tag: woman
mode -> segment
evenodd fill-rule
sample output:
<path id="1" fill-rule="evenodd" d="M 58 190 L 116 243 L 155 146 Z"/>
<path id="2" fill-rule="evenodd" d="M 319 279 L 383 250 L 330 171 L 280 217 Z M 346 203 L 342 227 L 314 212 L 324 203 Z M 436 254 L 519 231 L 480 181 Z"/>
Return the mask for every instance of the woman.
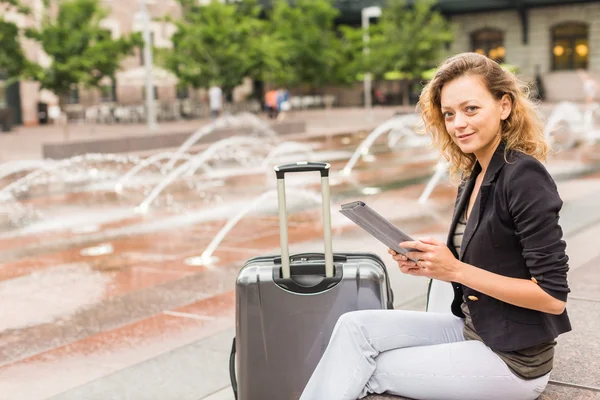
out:
<path id="1" fill-rule="evenodd" d="M 401 243 L 403 247 L 419 249 L 408 256 L 419 260 L 416 264 L 390 250 L 403 273 L 452 282 L 455 294 L 450 314 L 387 310 L 358 311 L 343 315 L 338 321 L 327 349 L 301 396 L 302 400 L 360 399 L 370 393 L 391 393 L 416 399 L 507 400 L 536 399 L 544 389 L 549 379 L 557 336 L 572 329 L 565 309 L 568 290 L 566 277 L 568 260 L 558 218 L 562 203 L 553 180 L 540 162 L 548 152 L 541 125 L 527 97 L 528 93 L 513 75 L 488 58 L 474 53 L 463 53 L 446 60 L 422 92 L 419 103 L 426 129 L 431 133 L 433 142 L 451 163 L 451 172 L 461 178 L 447 245 L 432 239 Z"/>

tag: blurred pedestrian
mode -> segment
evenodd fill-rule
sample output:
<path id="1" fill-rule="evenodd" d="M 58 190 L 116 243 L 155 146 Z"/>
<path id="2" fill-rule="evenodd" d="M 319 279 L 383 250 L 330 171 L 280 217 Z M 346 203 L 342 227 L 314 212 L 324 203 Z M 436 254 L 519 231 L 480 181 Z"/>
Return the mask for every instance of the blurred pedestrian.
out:
<path id="1" fill-rule="evenodd" d="M 277 117 L 278 113 L 278 95 L 277 90 L 269 90 L 265 95 L 265 104 L 269 118 L 274 119 Z"/>
<path id="2" fill-rule="evenodd" d="M 209 105 L 211 112 L 211 117 L 213 121 L 217 119 L 221 114 L 223 105 L 223 96 L 222 89 L 216 85 L 212 85 L 209 90 Z"/>
<path id="3" fill-rule="evenodd" d="M 375 104 L 380 105 L 384 105 L 385 103 L 385 94 L 381 89 L 377 88 L 374 89 L 374 94 L 373 98 L 375 99 Z"/>
<path id="4" fill-rule="evenodd" d="M 285 117 L 285 113 L 291 109 L 291 106 L 289 100 L 289 91 L 286 89 L 279 89 L 277 92 L 277 103 L 278 115 L 277 119 L 282 121 Z"/>

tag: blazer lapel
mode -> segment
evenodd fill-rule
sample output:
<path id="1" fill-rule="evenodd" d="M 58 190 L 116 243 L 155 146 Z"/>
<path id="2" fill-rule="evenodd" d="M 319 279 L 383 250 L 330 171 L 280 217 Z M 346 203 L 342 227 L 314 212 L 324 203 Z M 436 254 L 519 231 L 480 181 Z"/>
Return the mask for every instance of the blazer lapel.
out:
<path id="1" fill-rule="evenodd" d="M 469 243 L 477 229 L 479 224 L 480 216 L 485 206 L 485 202 L 489 194 L 489 191 L 486 191 L 485 200 L 483 195 L 484 189 L 483 184 L 478 195 L 472 209 L 463 235 L 463 239 L 460 250 L 460 259 L 462 260 Z"/>
<path id="2" fill-rule="evenodd" d="M 498 173 L 505 163 L 505 143 L 501 142 L 498 146 L 491 160 L 481 185 L 480 190 L 469 217 L 462 240 L 460 259 L 462 259 L 471 240 L 479 225 L 479 223 L 485 209 L 486 204 L 492 189 L 491 185 Z M 471 176 L 471 180 L 473 181 L 473 185 L 467 196 L 462 196 L 469 198 L 471 194 L 475 181 L 475 179 L 481 170 L 479 163 L 477 163 Z"/>
<path id="3" fill-rule="evenodd" d="M 455 207 L 453 216 L 447 240 L 447 245 L 456 258 L 459 258 L 459 256 L 456 252 L 454 246 L 454 233 L 459 219 L 468 201 L 473 190 L 475 184 L 475 180 L 480 169 L 476 168 L 480 168 L 477 162 L 472 174 L 470 175 L 469 179 L 464 185 L 458 201 Z"/>

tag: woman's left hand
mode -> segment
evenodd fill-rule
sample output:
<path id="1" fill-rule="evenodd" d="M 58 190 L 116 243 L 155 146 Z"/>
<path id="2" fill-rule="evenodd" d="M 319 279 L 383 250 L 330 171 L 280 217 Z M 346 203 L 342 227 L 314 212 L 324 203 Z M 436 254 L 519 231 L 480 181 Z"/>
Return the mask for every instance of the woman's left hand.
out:
<path id="1" fill-rule="evenodd" d="M 455 281 L 459 272 L 461 263 L 455 257 L 450 250 L 444 243 L 432 238 L 425 238 L 417 241 L 409 241 L 400 243 L 400 247 L 417 249 L 418 251 L 407 252 L 407 258 L 417 259 L 417 265 L 421 268 L 411 270 L 411 274 L 416 275 L 423 276 L 448 282 Z"/>

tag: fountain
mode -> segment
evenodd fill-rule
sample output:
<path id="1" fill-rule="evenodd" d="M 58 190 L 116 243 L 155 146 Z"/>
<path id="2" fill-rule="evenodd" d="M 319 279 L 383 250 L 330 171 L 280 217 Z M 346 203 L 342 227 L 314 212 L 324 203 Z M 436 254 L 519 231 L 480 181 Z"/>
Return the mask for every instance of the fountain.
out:
<path id="1" fill-rule="evenodd" d="M 149 207 L 165 188 L 171 184 L 175 179 L 181 176 L 185 173 L 189 176 L 193 174 L 203 163 L 205 163 L 218 152 L 231 146 L 258 146 L 263 148 L 268 147 L 267 143 L 263 140 L 250 137 L 235 136 L 230 138 L 224 139 L 213 144 L 203 152 L 196 155 L 185 163 L 174 169 L 160 182 L 156 185 L 148 196 L 136 208 L 136 212 L 146 213 Z"/>
<path id="2" fill-rule="evenodd" d="M 314 154 L 313 149 L 311 145 L 297 142 L 283 142 L 278 145 L 272 150 L 269 153 L 261 163 L 260 168 L 269 169 L 273 164 L 277 164 L 277 157 L 287 154 L 292 154 L 295 156 L 301 155 L 301 158 L 308 161 L 314 161 L 309 158 Z M 272 172 L 272 169 L 267 172 Z"/>
<path id="3" fill-rule="evenodd" d="M 371 160 L 369 150 L 378 138 L 384 134 L 388 133 L 393 136 L 388 140 L 388 145 L 391 143 L 395 145 L 402 138 L 409 138 L 411 146 L 418 147 L 422 147 L 430 141 L 426 138 L 421 140 L 421 136 L 417 135 L 411 128 L 419 122 L 420 118 L 417 114 L 409 114 L 397 116 L 383 123 L 373 130 L 361 143 L 352 155 L 340 174 L 347 176 L 351 174 L 352 170 L 360 157 L 368 161 Z"/>
<path id="4" fill-rule="evenodd" d="M 596 103 L 585 105 L 582 112 L 578 104 L 564 101 L 555 106 L 546 121 L 544 129 L 544 134 L 555 150 L 562 149 L 568 149 L 574 147 L 578 141 L 584 141 L 588 143 L 594 143 L 600 139 L 600 131 L 594 127 L 594 114 L 600 110 L 600 104 Z M 562 132 L 558 128 L 567 128 L 567 132 Z M 564 137 L 556 138 L 561 132 Z M 564 122 L 566 126 L 560 124 Z"/>
<path id="5" fill-rule="evenodd" d="M 0 180 L 1 180 L 13 174 L 16 174 L 20 172 L 25 171 L 35 170 L 41 168 L 47 168 L 49 164 L 56 162 L 52 160 L 14 160 L 0 165 Z"/>
<path id="6" fill-rule="evenodd" d="M 140 163 L 141 159 L 138 156 L 110 154 L 86 154 L 59 161 L 48 161 L 38 164 L 39 168 L 19 179 L 9 184 L 0 190 L 0 201 L 6 201 L 14 199 L 12 192 L 18 189 L 25 188 L 39 177 L 47 173 L 55 173 L 59 172 L 63 169 L 69 168 L 81 163 L 86 164 L 89 162 L 98 162 L 102 163 L 111 162 L 118 164 Z M 85 172 L 78 178 L 85 182 L 91 178 L 102 178 L 97 169 L 87 167 L 81 169 Z M 76 180 L 77 176 L 72 174 L 63 180 L 65 182 Z M 7 171 L 11 169 L 2 168 Z"/>
<path id="7" fill-rule="evenodd" d="M 210 124 L 200 129 L 190 136 L 179 148 L 172 156 L 164 167 L 168 170 L 172 169 L 181 156 L 181 155 L 185 153 L 203 137 L 211 133 L 215 130 L 230 127 L 240 126 L 243 122 L 247 122 L 260 133 L 264 134 L 265 137 L 276 138 L 278 134 L 267 124 L 254 115 L 249 113 L 242 113 L 236 116 L 230 115 L 222 116 Z"/>
<path id="8" fill-rule="evenodd" d="M 425 147 L 431 144 L 430 138 L 425 135 L 415 135 L 414 131 L 407 126 L 401 126 L 394 129 L 392 129 L 388 135 L 388 140 L 387 144 L 389 148 L 395 148 L 400 142 L 402 148 L 420 148 Z"/>
<path id="9" fill-rule="evenodd" d="M 228 127 L 239 127 L 245 125 L 253 127 L 260 136 L 264 136 L 266 141 L 277 137 L 277 133 L 271 129 L 269 125 L 253 114 L 249 113 L 241 113 L 235 116 L 233 115 L 226 115 L 219 118 L 212 123 L 200 129 L 194 133 L 174 152 L 156 154 L 149 157 L 136 165 L 121 178 L 115 185 L 115 192 L 121 193 L 125 184 L 141 171 L 150 165 L 166 159 L 167 161 L 160 169 L 163 174 L 172 170 L 177 162 L 181 160 L 189 161 L 193 156 L 186 152 L 203 137 L 211 133 L 215 130 Z M 313 153 L 310 146 L 304 144 L 288 142 L 284 142 L 275 149 L 273 155 L 268 155 L 261 166 L 266 167 L 270 159 L 281 153 L 290 153 L 294 150 L 309 154 Z M 198 166 L 198 168 L 203 168 L 204 172 L 208 172 L 209 168 L 207 164 L 203 163 Z M 185 176 L 191 176 L 195 173 L 196 169 L 190 169 Z M 237 159 L 244 159 L 245 155 L 238 155 Z M 238 172 L 248 173 L 247 169 Z"/>
<path id="10" fill-rule="evenodd" d="M 434 168 L 435 172 L 431 179 L 430 179 L 421 195 L 418 200 L 418 204 L 425 204 L 433 191 L 442 178 L 446 176 L 449 168 L 449 162 L 445 161 L 439 161 Z"/>
<path id="11" fill-rule="evenodd" d="M 32 171 L 0 189 L 0 200 L 15 200 L 15 191 L 25 189 L 45 174 L 50 175 L 50 180 L 68 183 L 75 181 L 84 183 L 86 191 L 98 190 L 121 194 L 127 186 L 144 184 L 152 186 L 143 200 L 129 212 L 145 213 L 166 188 L 180 178 L 186 180 L 190 189 L 203 190 L 200 194 L 215 193 L 225 184 L 224 177 L 269 173 L 271 165 L 301 158 L 316 161 L 330 161 L 334 158 L 347 161 L 339 174 L 340 183 L 355 181 L 356 175 L 352 171 L 359 159 L 368 160 L 373 145 L 382 135 L 387 134 L 387 148 L 393 151 L 426 149 L 430 138 L 415 134 L 413 127 L 421 120 L 417 114 L 400 115 L 386 121 L 372 131 L 358 146 L 354 152 L 318 153 L 314 144 L 303 142 L 276 142 L 274 132 L 257 117 L 251 114 L 242 114 L 235 116 L 227 115 L 193 133 L 177 151 L 154 154 L 144 159 L 138 157 L 109 154 L 89 154 L 59 161 L 49 160 L 28 160 L 11 162 L 0 165 L 0 180 L 25 171 Z M 582 113 L 574 103 L 562 103 L 553 110 L 543 133 L 552 138 L 554 127 L 565 120 L 573 132 L 585 131 L 588 139 L 594 137 L 589 134 L 592 114 L 600 108 L 599 104 L 594 104 Z M 256 127 L 256 136 L 231 137 L 214 143 L 201 153 L 191 154 L 186 152 L 205 135 L 217 129 L 227 127 L 240 127 L 248 125 Z M 422 205 L 426 204 L 435 188 L 447 173 L 448 165 L 444 162 L 439 162 L 418 201 Z M 129 169 L 112 175 L 106 174 L 104 169 L 89 166 L 93 162 L 116 162 L 120 164 L 134 164 Z M 383 189 L 374 185 L 359 188 L 362 195 L 375 195 Z M 16 207 L 11 210 L 11 221 L 19 221 L 18 213 L 29 213 L 29 209 Z M 139 174 L 151 166 L 159 170 L 140 179 Z M 91 185 L 86 182 L 91 178 L 104 179 L 105 183 Z M 300 187 L 309 184 L 308 180 L 301 181 L 301 177 L 292 184 Z M 64 170 L 79 164 L 82 173 Z M 175 198 L 167 193 L 167 203 L 172 204 Z M 433 157 L 434 153 L 426 153 L 427 161 Z M 410 162 L 419 157 L 411 154 Z M 203 169 L 201 176 L 196 173 L 198 169 Z M 69 226 L 69 221 L 64 221 L 64 226 Z M 126 214 L 112 213 L 121 217 Z M 231 168 L 236 162 L 238 168 Z M 332 184 L 336 181 L 332 175 Z M 52 223 L 48 226 L 58 226 Z"/>
<path id="12" fill-rule="evenodd" d="M 558 146 L 563 149 L 572 148 L 580 135 L 585 131 L 584 122 L 584 117 L 577 104 L 570 102 L 561 102 L 556 106 L 548 117 L 544 129 L 544 135 L 553 147 Z M 558 129 L 561 125 L 562 122 L 566 122 L 569 130 L 563 140 L 558 141 L 556 136 Z"/>
<path id="13" fill-rule="evenodd" d="M 171 160 L 175 153 L 169 152 L 165 152 L 153 155 L 143 160 L 133 167 L 118 180 L 114 187 L 115 192 L 121 194 L 124 186 L 124 185 L 140 172 L 149 166 L 154 165 L 159 161 L 166 159 Z M 183 159 L 187 161 L 191 159 L 193 156 L 187 153 L 184 153 L 177 156 L 179 159 Z M 166 169 L 159 165 L 158 166 L 162 172 Z"/>
<path id="14" fill-rule="evenodd" d="M 0 226 L 1 230 L 12 229 L 31 221 L 37 220 L 42 216 L 39 212 L 16 202 L 12 202 L 8 203 L 0 203 Z"/>
<path id="15" fill-rule="evenodd" d="M 363 187 L 357 178 L 361 175 L 352 172 L 359 159 L 367 157 L 378 138 L 387 133 L 387 152 L 407 151 L 426 149 L 430 138 L 415 134 L 412 128 L 421 120 L 417 114 L 398 116 L 386 121 L 371 132 L 358 146 L 354 152 L 318 153 L 315 144 L 304 142 L 279 142 L 272 140 L 275 134 L 261 121 L 250 113 L 236 116 L 225 116 L 214 123 L 195 132 L 177 151 L 154 154 L 144 159 L 138 157 L 109 154 L 90 154 L 59 161 L 47 160 L 29 160 L 0 164 L 0 179 L 25 171 L 32 171 L 0 189 L 0 198 L 4 200 L 15 200 L 14 191 L 26 188 L 45 174 L 51 175 L 50 179 L 68 182 L 75 180 L 85 182 L 85 192 L 94 190 L 120 194 L 129 186 L 143 185 L 148 191 L 136 207 L 129 205 L 117 209 L 103 210 L 94 221 L 94 229 L 77 227 L 88 220 L 83 215 L 88 211 L 85 207 L 69 212 L 62 209 L 44 210 L 44 215 L 59 216 L 47 221 L 41 221 L 23 232 L 43 232 L 68 227 L 72 232 L 103 231 L 99 225 L 115 220 L 134 218 L 136 213 L 145 213 L 166 188 L 179 179 L 185 180 L 189 187 L 201 192 L 193 195 L 207 205 L 206 196 L 212 194 L 216 197 L 226 181 L 222 177 L 234 177 L 253 174 L 270 173 L 270 167 L 274 164 L 300 159 L 320 161 L 331 161 L 332 157 L 347 161 L 337 178 L 342 178 L 339 183 L 360 186 L 359 193 L 366 196 L 375 195 L 386 189 L 374 184 Z M 566 120 L 573 131 L 582 130 L 582 125 L 589 126 L 591 113 L 599 109 L 598 105 L 587 109 L 587 114 L 583 114 L 572 104 L 566 103 L 557 108 L 548 119 L 545 134 L 552 135 L 552 126 Z M 214 143 L 197 155 L 186 152 L 208 132 L 221 127 L 239 127 L 249 124 L 258 127 L 257 136 L 244 136 L 230 137 Z M 425 205 L 438 184 L 447 175 L 448 163 L 438 162 L 432 175 L 416 204 Z M 207 262 L 220 242 L 235 223 L 245 216 L 239 212 L 217 235 L 203 256 L 203 262 Z M 20 202 L 10 202 L 15 205 L 6 214 L 10 219 L 9 226 L 17 226 L 19 221 L 28 221 L 30 217 L 20 218 L 19 215 L 31 214 L 32 206 L 22 207 Z M 97 167 L 91 168 L 91 162 L 110 162 L 134 165 L 113 175 L 106 174 L 104 169 Z M 302 187 L 313 182 L 299 175 L 297 180 L 291 179 L 290 186 Z M 167 192 L 165 204 L 174 205 L 169 211 L 177 211 L 177 206 L 183 210 L 183 206 L 174 202 L 175 196 Z M 87 183 L 90 177 L 103 178 L 105 182 L 100 185 Z M 72 166 L 79 166 L 85 173 L 80 176 L 67 169 Z M 140 173 L 151 166 L 157 168 L 141 180 Z M 428 161 L 435 154 L 427 153 Z M 411 154 L 410 160 L 414 161 L 416 156 Z M 202 174 L 197 174 L 197 169 L 202 169 Z M 263 189 L 270 189 L 268 182 Z M 333 185 L 336 177 L 332 176 Z"/>
<path id="16" fill-rule="evenodd" d="M 17 201 L 16 192 L 28 192 L 34 184 L 61 184 L 52 186 L 52 193 L 75 193 L 66 184 L 78 183 L 78 193 L 97 191 L 108 194 L 122 194 L 127 186 L 152 183 L 153 187 L 148 196 L 132 210 L 134 214 L 146 210 L 159 194 L 178 177 L 192 177 L 199 168 L 203 170 L 202 176 L 193 180 L 210 180 L 206 183 L 188 182 L 189 187 L 198 190 L 203 189 L 202 196 L 215 188 L 222 187 L 223 181 L 217 179 L 219 175 L 234 176 L 248 174 L 260 174 L 270 169 L 270 165 L 286 158 L 300 157 L 312 160 L 314 156 L 313 145 L 296 142 L 283 142 L 275 146 L 276 133 L 268 125 L 253 114 L 243 113 L 235 116 L 227 115 L 195 132 L 177 151 L 155 154 L 143 159 L 136 156 L 108 154 L 85 154 L 62 160 L 28 160 L 8 162 L 0 165 L 0 179 L 9 179 L 4 187 L 0 189 L 0 201 L 14 201 L 9 212 L 5 213 L 11 221 L 7 226 L 16 227 L 15 221 L 34 221 L 24 214 L 30 214 L 30 206 L 24 207 Z M 247 136 L 227 139 L 213 144 L 202 153 L 194 155 L 185 152 L 205 135 L 219 128 L 226 127 L 247 127 L 254 128 Z M 71 227 L 73 232 L 79 231 L 77 227 L 71 225 L 84 222 L 78 215 L 72 214 L 62 215 L 62 210 L 56 208 L 47 215 L 61 215 L 64 227 Z M 91 163 L 112 162 L 120 164 L 133 164 L 123 172 L 120 168 L 113 172 Z M 212 168 L 223 159 L 237 162 L 240 167 L 236 170 L 219 166 L 213 170 Z M 52 220 L 36 224 L 36 228 L 45 231 L 56 228 L 58 221 Z M 137 176 L 150 166 L 157 168 L 159 172 L 153 172 L 142 180 Z M 11 175 L 22 173 L 26 174 L 10 181 Z M 173 196 L 167 194 L 167 204 L 173 204 Z M 47 195 L 51 193 L 45 187 L 42 197 Z M 87 228 L 82 228 L 82 232 L 88 232 Z M 97 185 L 99 179 L 105 182 Z M 178 161 L 183 161 L 182 165 L 178 165 Z M 114 201 L 114 197 L 105 197 Z M 120 217 L 127 216 L 121 213 Z M 94 230 L 101 229 L 96 226 Z"/>
<path id="17" fill-rule="evenodd" d="M 266 200 L 272 197 L 277 198 L 277 190 L 271 190 L 262 194 L 255 199 L 231 218 L 227 222 L 215 236 L 209 245 L 204 251 L 201 256 L 187 258 L 185 264 L 192 266 L 202 266 L 209 267 L 219 260 L 212 255 L 226 236 L 240 220 L 259 205 L 263 205 Z M 295 198 L 302 197 L 320 204 L 322 200 L 320 193 L 304 190 L 291 188 L 286 190 Z"/>

